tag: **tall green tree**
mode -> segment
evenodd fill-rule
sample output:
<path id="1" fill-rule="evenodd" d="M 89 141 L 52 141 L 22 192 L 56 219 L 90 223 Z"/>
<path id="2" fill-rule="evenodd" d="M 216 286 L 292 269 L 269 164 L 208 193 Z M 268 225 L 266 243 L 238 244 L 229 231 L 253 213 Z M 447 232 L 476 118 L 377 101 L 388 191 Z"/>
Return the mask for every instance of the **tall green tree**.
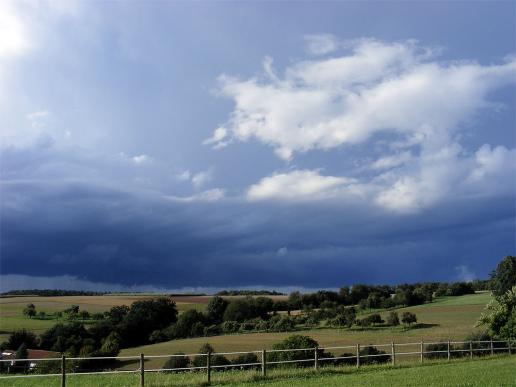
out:
<path id="1" fill-rule="evenodd" d="M 505 339 L 516 340 L 516 286 L 514 286 L 504 294 L 497 296 L 488 304 L 484 313 L 483 312 L 477 324 L 487 326 L 491 335 L 497 338 Z"/>
<path id="2" fill-rule="evenodd" d="M 214 296 L 210 301 L 207 306 L 207 318 L 210 323 L 215 324 L 220 324 L 223 320 L 224 313 L 228 305 L 228 301 L 219 296 Z"/>
<path id="3" fill-rule="evenodd" d="M 501 296 L 510 290 L 514 286 L 516 286 L 516 256 L 506 256 L 498 265 L 496 269 L 491 273 L 491 282 L 493 294 L 496 296 Z"/>

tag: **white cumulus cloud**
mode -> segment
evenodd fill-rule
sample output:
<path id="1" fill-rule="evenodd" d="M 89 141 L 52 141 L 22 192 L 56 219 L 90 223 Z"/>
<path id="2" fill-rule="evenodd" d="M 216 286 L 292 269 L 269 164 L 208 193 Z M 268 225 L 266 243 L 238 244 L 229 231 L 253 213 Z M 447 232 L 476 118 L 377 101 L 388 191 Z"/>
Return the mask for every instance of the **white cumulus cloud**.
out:
<path id="1" fill-rule="evenodd" d="M 282 79 L 260 78 L 241 79 L 224 75 L 220 77 L 221 93 L 234 101 L 235 107 L 223 129 L 217 128 L 207 143 L 225 146 L 232 140 L 246 141 L 254 139 L 273 147 L 280 158 L 289 160 L 297 153 L 317 149 L 330 149 L 346 144 L 358 144 L 366 142 L 376 133 L 389 132 L 425 141 L 431 136 L 443 136 L 454 132 L 460 124 L 466 122 L 480 109 L 492 106 L 487 99 L 488 93 L 503 85 L 513 82 L 516 77 L 516 60 L 512 59 L 499 64 L 483 65 L 472 62 L 441 62 L 433 59 L 434 51 L 411 42 L 386 43 L 373 40 L 358 40 L 351 45 L 351 53 L 329 58 L 296 62 L 286 69 Z"/>
<path id="2" fill-rule="evenodd" d="M 247 198 L 251 201 L 255 201 L 272 199 L 289 200 L 309 200 L 329 198 L 337 196 L 340 190 L 353 183 L 353 180 L 343 177 L 328 176 L 320 175 L 319 171 L 307 170 L 296 170 L 285 173 L 276 173 L 270 176 L 263 178 L 256 184 L 251 186 L 247 192 Z"/>

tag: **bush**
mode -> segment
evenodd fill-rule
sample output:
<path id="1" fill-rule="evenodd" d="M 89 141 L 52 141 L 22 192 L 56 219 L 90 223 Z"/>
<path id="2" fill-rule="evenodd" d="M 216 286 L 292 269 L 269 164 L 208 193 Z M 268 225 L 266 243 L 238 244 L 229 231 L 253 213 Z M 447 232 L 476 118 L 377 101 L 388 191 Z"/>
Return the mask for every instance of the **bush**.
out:
<path id="1" fill-rule="evenodd" d="M 356 316 L 355 309 L 353 308 L 346 308 L 340 307 L 342 308 L 339 308 L 336 315 L 333 319 L 329 320 L 329 324 L 332 326 L 339 327 L 351 327 L 354 321 Z"/>
<path id="2" fill-rule="evenodd" d="M 235 365 L 238 364 L 247 364 L 260 363 L 259 359 L 255 353 L 247 353 L 239 356 L 233 359 L 232 358 L 231 364 Z M 253 366 L 245 366 L 245 369 L 253 368 L 257 368 L 260 366 L 257 365 Z M 244 366 L 241 367 L 244 368 Z"/>
<path id="3" fill-rule="evenodd" d="M 173 355 L 182 355 L 180 356 L 173 356 L 168 359 L 163 366 L 163 368 L 168 369 L 182 368 L 186 368 L 190 366 L 190 359 L 183 353 L 176 353 Z"/>
<path id="4" fill-rule="evenodd" d="M 234 333 L 239 331 L 240 325 L 241 324 L 236 321 L 224 321 L 226 322 L 222 323 L 221 328 L 224 333 Z"/>
<path id="5" fill-rule="evenodd" d="M 156 343 L 163 342 L 168 340 L 168 337 L 164 330 L 156 330 L 152 332 L 149 338 L 149 342 L 152 343 Z"/>
<path id="6" fill-rule="evenodd" d="M 366 365 L 373 364 L 382 364 L 387 363 L 391 361 L 391 356 L 384 351 L 379 350 L 375 347 L 370 345 L 365 347 L 361 348 L 360 353 L 360 364 Z M 356 365 L 357 361 L 356 357 L 356 353 L 343 353 L 338 356 L 346 359 L 336 359 L 334 364 L 352 365 Z"/>
<path id="7" fill-rule="evenodd" d="M 388 325 L 393 326 L 397 326 L 401 323 L 400 322 L 397 312 L 393 311 L 391 311 L 387 316 L 386 321 Z"/>
<path id="8" fill-rule="evenodd" d="M 402 323 L 403 323 L 410 326 L 412 323 L 416 323 L 417 321 L 417 316 L 414 314 L 410 312 L 404 312 L 402 315 L 402 320 L 401 318 Z"/>
<path id="9" fill-rule="evenodd" d="M 319 346 L 317 341 L 308 336 L 300 335 L 292 335 L 280 342 L 273 345 L 273 350 L 294 349 L 313 349 Z M 299 350 L 297 351 L 273 352 L 269 352 L 267 356 L 267 360 L 272 362 L 279 361 L 306 360 L 314 358 L 314 351 L 306 350 Z M 282 366 L 287 366 L 302 367 L 313 366 L 312 362 L 304 362 L 283 364 Z M 326 357 L 322 350 L 320 353 L 320 357 Z"/>
<path id="10" fill-rule="evenodd" d="M 459 296 L 469 294 L 474 294 L 475 292 L 472 283 L 462 282 L 458 282 L 451 284 L 448 288 L 447 295 L 450 296 Z"/>
<path id="11" fill-rule="evenodd" d="M 219 325 L 211 325 L 209 326 L 204 328 L 204 336 L 214 336 L 218 335 L 222 332 L 221 329 Z"/>
<path id="12" fill-rule="evenodd" d="M 384 323 L 384 320 L 382 320 L 380 315 L 378 314 L 373 314 L 360 320 L 356 320 L 357 325 L 365 327 L 374 326 L 375 324 L 379 324 Z"/>
<path id="13" fill-rule="evenodd" d="M 240 331 L 250 331 L 255 330 L 256 324 L 256 322 L 254 321 L 247 321 L 240 324 Z"/>
<path id="14" fill-rule="evenodd" d="M 257 331 L 267 331 L 269 328 L 269 322 L 267 321 L 262 320 L 256 324 L 255 329 Z"/>
<path id="15" fill-rule="evenodd" d="M 287 316 L 279 316 L 279 318 L 274 320 L 275 321 L 271 320 L 269 329 L 274 331 L 281 332 L 286 332 L 291 331 L 295 329 L 295 324 L 292 318 L 291 318 Z"/>
<path id="16" fill-rule="evenodd" d="M 221 355 L 211 355 L 211 366 L 223 366 L 231 364 L 228 359 Z M 207 363 L 207 355 L 196 355 L 192 363 L 193 367 L 206 367 Z M 206 354 L 215 352 L 214 348 L 208 343 L 204 343 L 197 352 L 200 354 Z M 223 367 L 220 368 L 223 369 Z"/>
<path id="17" fill-rule="evenodd" d="M 440 343 L 430 344 L 426 345 L 424 351 L 427 352 L 438 352 L 436 353 L 425 353 L 423 357 L 430 359 L 438 359 L 447 358 L 448 344 L 443 342 L 444 343 Z M 459 357 L 463 356 L 463 352 L 453 352 L 459 349 L 450 345 L 450 353 L 451 357 Z"/>
<path id="18" fill-rule="evenodd" d="M 25 344 L 27 348 L 37 348 L 37 340 L 35 334 L 25 329 L 21 329 L 13 332 L 9 337 L 7 343 L 7 349 L 18 349 L 21 344 Z"/>
<path id="19" fill-rule="evenodd" d="M 387 363 L 391 361 L 391 356 L 384 351 L 379 350 L 373 346 L 367 346 L 360 350 L 360 357 L 361 355 L 360 364 L 382 364 Z M 364 358 L 361 357 L 364 356 Z"/>

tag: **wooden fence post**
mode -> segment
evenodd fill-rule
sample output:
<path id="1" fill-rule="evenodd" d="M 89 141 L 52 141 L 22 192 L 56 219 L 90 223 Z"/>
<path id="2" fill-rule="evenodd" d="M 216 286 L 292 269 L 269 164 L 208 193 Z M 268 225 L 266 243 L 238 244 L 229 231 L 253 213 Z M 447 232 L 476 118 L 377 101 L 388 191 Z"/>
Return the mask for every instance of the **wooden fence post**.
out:
<path id="1" fill-rule="evenodd" d="M 207 356 L 207 380 L 208 384 L 211 384 L 211 351 L 208 351 Z"/>
<path id="2" fill-rule="evenodd" d="M 144 387 L 145 381 L 144 383 L 145 374 L 144 376 L 145 371 L 144 360 L 144 355 L 142 352 L 140 355 L 140 386 L 143 387 Z"/>
<path id="3" fill-rule="evenodd" d="M 393 366 L 396 365 L 396 357 L 395 346 L 394 342 L 391 342 L 391 362 Z"/>
<path id="4" fill-rule="evenodd" d="M 494 350 L 493 341 L 491 337 L 490 341 L 490 345 L 491 355 L 494 355 Z"/>
<path id="5" fill-rule="evenodd" d="M 262 359 L 261 357 L 262 365 L 261 363 L 262 369 L 262 376 L 265 377 L 266 377 L 267 370 L 266 369 L 266 351 L 264 348 L 262 351 Z"/>
<path id="6" fill-rule="evenodd" d="M 451 358 L 451 351 L 450 344 L 450 340 L 448 340 L 447 345 L 447 358 L 449 362 Z"/>
<path id="7" fill-rule="evenodd" d="M 424 359 L 424 344 L 423 340 L 421 340 L 420 347 L 420 362 L 423 363 Z"/>
<path id="8" fill-rule="evenodd" d="M 318 371 L 319 366 L 318 353 L 318 347 L 315 347 L 314 352 L 314 367 L 315 371 Z"/>
<path id="9" fill-rule="evenodd" d="M 66 359 L 65 355 L 62 355 L 61 364 L 61 387 L 65 387 L 66 385 Z"/>
<path id="10" fill-rule="evenodd" d="M 473 357 L 473 345 L 471 340 L 469 343 L 469 347 L 470 359 L 474 358 Z"/>
<path id="11" fill-rule="evenodd" d="M 360 344 L 357 344 L 356 347 L 356 364 L 357 368 L 360 367 Z"/>
<path id="12" fill-rule="evenodd" d="M 512 353 L 511 339 L 508 340 L 508 345 L 509 355 L 513 354 Z"/>

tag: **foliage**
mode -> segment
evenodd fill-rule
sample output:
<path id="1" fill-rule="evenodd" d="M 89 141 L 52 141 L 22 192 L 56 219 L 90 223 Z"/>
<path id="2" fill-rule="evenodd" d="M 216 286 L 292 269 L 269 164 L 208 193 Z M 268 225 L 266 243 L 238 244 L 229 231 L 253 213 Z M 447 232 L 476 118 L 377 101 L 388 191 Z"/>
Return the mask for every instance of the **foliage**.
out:
<path id="1" fill-rule="evenodd" d="M 387 324 L 391 326 L 398 326 L 400 323 L 399 317 L 397 312 L 395 311 L 390 311 L 387 316 L 386 321 Z"/>
<path id="2" fill-rule="evenodd" d="M 222 355 L 211 355 L 210 360 L 210 364 L 213 366 L 224 366 L 230 364 L 229 360 Z M 192 363 L 193 367 L 206 367 L 207 363 L 207 355 L 196 355 Z M 215 352 L 214 348 L 208 343 L 205 343 L 199 348 L 198 353 L 201 354 L 206 354 L 210 353 L 210 354 Z"/>
<path id="3" fill-rule="evenodd" d="M 467 294 L 473 294 L 476 292 L 475 291 L 472 284 L 467 282 L 455 282 L 457 283 L 452 283 L 448 288 L 447 295 L 450 296 L 459 296 Z"/>
<path id="4" fill-rule="evenodd" d="M 121 322 L 127 315 L 129 312 L 130 308 L 125 305 L 121 305 L 123 306 L 115 306 L 111 308 L 108 312 L 105 312 L 105 317 L 110 320 L 113 324 L 117 324 Z"/>
<path id="5" fill-rule="evenodd" d="M 169 339 L 175 339 L 182 338 L 195 337 L 204 334 L 204 324 L 205 318 L 203 314 L 194 309 L 190 309 L 181 314 L 175 324 L 169 328 Z"/>
<path id="6" fill-rule="evenodd" d="M 77 322 L 71 322 L 73 323 L 63 324 L 59 323 L 42 334 L 40 338 L 40 347 L 43 349 L 70 354 L 76 356 L 83 345 L 83 342 L 89 335 L 83 325 Z"/>
<path id="7" fill-rule="evenodd" d="M 224 321 L 221 326 L 222 331 L 225 333 L 234 333 L 238 331 L 240 327 L 240 324 L 236 321 Z"/>
<path id="8" fill-rule="evenodd" d="M 23 310 L 23 314 L 28 317 L 31 318 L 35 316 L 36 314 L 36 310 L 35 305 L 31 303 L 32 304 L 27 304 L 27 305 Z"/>
<path id="9" fill-rule="evenodd" d="M 281 352 L 269 352 L 267 355 L 267 361 L 273 361 L 271 362 L 280 361 L 305 360 L 314 358 L 314 352 L 309 350 L 309 349 L 313 349 L 319 346 L 318 342 L 308 336 L 300 335 L 292 335 L 280 342 L 273 345 L 272 350 L 297 349 L 308 349 L 308 350 L 287 351 Z M 302 362 L 298 363 L 288 363 L 288 366 L 303 367 L 312 365 L 308 362 Z"/>
<path id="10" fill-rule="evenodd" d="M 274 316 L 274 318 L 270 320 L 269 326 L 269 330 L 279 332 L 286 332 L 291 331 L 295 329 L 295 323 L 292 317 L 286 316 Z"/>
<path id="11" fill-rule="evenodd" d="M 516 286 L 514 286 L 509 290 L 500 296 L 496 296 L 486 307 L 486 311 L 482 313 L 477 325 L 483 325 L 487 326 L 489 333 L 495 337 L 505 339 L 516 340 Z"/>
<path id="12" fill-rule="evenodd" d="M 223 320 L 224 314 L 229 303 L 220 296 L 216 296 L 211 299 L 206 308 L 207 318 L 208 321 L 213 324 L 220 324 Z"/>
<path id="13" fill-rule="evenodd" d="M 190 360 L 188 356 L 187 355 L 186 357 L 184 353 L 175 353 L 176 356 L 172 356 L 167 360 L 163 366 L 163 368 L 167 369 L 186 368 L 190 366 Z"/>
<path id="14" fill-rule="evenodd" d="M 470 346 L 469 341 L 473 342 L 471 346 L 472 348 L 474 356 L 482 356 L 490 353 L 486 350 L 490 348 L 490 344 L 489 342 L 492 338 L 488 332 L 484 331 L 477 332 L 471 333 L 465 338 L 462 350 L 469 350 Z"/>
<path id="15" fill-rule="evenodd" d="M 232 358 L 231 364 L 248 364 L 259 363 L 259 360 L 256 354 L 251 352 L 249 353 L 242 354 L 233 359 Z M 246 367 L 247 370 L 251 367 Z"/>
<path id="16" fill-rule="evenodd" d="M 374 313 L 358 321 L 358 325 L 367 327 L 369 326 L 373 326 L 377 324 L 381 324 L 385 322 L 384 321 L 378 313 Z"/>
<path id="17" fill-rule="evenodd" d="M 329 325 L 336 327 L 351 327 L 354 322 L 356 317 L 356 313 L 354 307 L 338 307 L 335 317 L 329 320 Z"/>
<path id="18" fill-rule="evenodd" d="M 410 325 L 417 322 L 417 316 L 413 313 L 409 312 L 405 312 L 402 314 L 402 318 L 401 320 L 403 324 Z"/>
<path id="19" fill-rule="evenodd" d="M 171 298 L 161 297 L 154 299 L 137 301 L 133 303 L 129 311 L 120 323 L 118 327 L 124 346 L 135 346 L 147 343 L 150 336 L 153 331 L 162 329 L 176 322 L 177 320 L 177 311 L 175 303 Z"/>
<path id="20" fill-rule="evenodd" d="M 361 355 L 360 363 L 365 365 L 368 364 L 380 364 L 387 363 L 391 361 L 391 356 L 384 351 L 379 350 L 375 347 L 370 345 L 365 347 L 360 350 L 360 357 Z"/>
<path id="21" fill-rule="evenodd" d="M 25 344 L 27 348 L 36 348 L 38 344 L 35 334 L 31 332 L 24 329 L 22 329 L 13 332 L 9 337 L 6 346 L 7 349 L 11 349 L 13 350 L 19 348 L 23 344 Z"/>
<path id="22" fill-rule="evenodd" d="M 274 303 L 270 298 L 264 297 L 259 297 L 255 298 L 249 297 L 232 301 L 227 306 L 224 313 L 223 318 L 224 321 L 234 321 L 241 322 L 255 318 L 269 319 L 268 313 L 274 309 Z"/>
<path id="23" fill-rule="evenodd" d="M 512 287 L 516 286 L 516 256 L 506 256 L 498 265 L 496 269 L 491 273 L 491 282 L 493 294 L 498 297 L 502 296 L 509 291 Z"/>

